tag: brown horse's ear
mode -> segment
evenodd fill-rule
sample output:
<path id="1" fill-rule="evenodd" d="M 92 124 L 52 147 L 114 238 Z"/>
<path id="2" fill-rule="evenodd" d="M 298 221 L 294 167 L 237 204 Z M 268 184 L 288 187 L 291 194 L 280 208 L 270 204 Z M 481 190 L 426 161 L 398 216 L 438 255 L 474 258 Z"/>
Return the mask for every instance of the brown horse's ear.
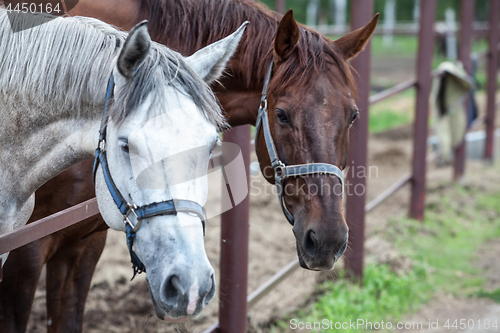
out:
<path id="1" fill-rule="evenodd" d="M 368 24 L 363 27 L 351 32 L 340 38 L 334 41 L 334 42 L 339 48 L 342 52 L 346 60 L 351 58 L 355 56 L 362 51 L 369 40 L 375 29 L 379 18 L 378 12 L 371 20 Z"/>
<path id="2" fill-rule="evenodd" d="M 293 16 L 293 12 L 290 8 L 283 17 L 279 24 L 274 43 L 274 53 L 277 61 L 281 61 L 288 57 L 296 46 L 298 42 L 300 37 L 300 33 L 299 28 Z"/>

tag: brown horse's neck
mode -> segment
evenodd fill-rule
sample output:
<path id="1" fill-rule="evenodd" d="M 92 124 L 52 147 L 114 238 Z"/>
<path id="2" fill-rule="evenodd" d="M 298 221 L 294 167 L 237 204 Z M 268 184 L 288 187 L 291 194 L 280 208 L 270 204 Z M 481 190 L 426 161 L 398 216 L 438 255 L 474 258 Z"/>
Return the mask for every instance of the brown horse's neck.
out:
<path id="1" fill-rule="evenodd" d="M 250 22 L 234 57 L 228 65 L 228 75 L 213 87 L 227 115 L 230 125 L 255 124 L 265 74 L 272 57 L 272 46 L 278 23 L 278 14 L 272 12 L 256 2 L 249 0 L 234 1 L 230 0 L 137 0 L 140 4 L 140 9 L 137 21 L 148 19 L 150 32 L 152 39 L 180 52 L 185 55 L 190 55 L 201 48 L 222 38 L 227 36 L 234 31 L 245 21 Z"/>

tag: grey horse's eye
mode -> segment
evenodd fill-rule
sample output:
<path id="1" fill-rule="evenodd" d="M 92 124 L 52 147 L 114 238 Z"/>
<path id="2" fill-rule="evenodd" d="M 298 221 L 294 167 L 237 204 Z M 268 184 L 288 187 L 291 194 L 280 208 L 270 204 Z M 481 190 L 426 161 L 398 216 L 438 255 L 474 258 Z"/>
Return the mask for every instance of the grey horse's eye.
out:
<path id="1" fill-rule="evenodd" d="M 122 151 L 128 154 L 129 152 L 129 148 L 128 141 L 122 141 L 120 145 Z"/>
<path id="2" fill-rule="evenodd" d="M 221 141 L 220 140 L 218 136 L 215 141 L 213 141 L 210 145 L 209 151 L 210 155 L 212 155 L 214 151 L 215 150 L 216 150 L 218 146 L 220 146 Z"/>

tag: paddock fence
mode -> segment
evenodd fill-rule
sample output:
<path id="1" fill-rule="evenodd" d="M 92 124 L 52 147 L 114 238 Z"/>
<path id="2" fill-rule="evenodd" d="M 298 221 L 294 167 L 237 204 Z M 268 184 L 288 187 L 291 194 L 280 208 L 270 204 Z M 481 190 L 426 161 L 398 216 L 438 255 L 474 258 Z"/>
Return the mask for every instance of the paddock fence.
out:
<path id="1" fill-rule="evenodd" d="M 424 214 L 426 165 L 436 159 L 437 153 L 427 154 L 429 103 L 432 77 L 443 74 L 431 71 L 432 67 L 436 0 L 420 1 L 420 18 L 418 34 L 418 49 L 416 78 L 399 84 L 370 97 L 370 45 L 350 63 L 358 73 L 357 80 L 359 93 L 357 103 L 362 113 L 367 115 L 370 106 L 409 89 L 416 89 L 416 102 L 415 106 L 412 171 L 391 185 L 367 204 L 365 194 L 346 196 L 346 213 L 350 230 L 350 252 L 345 254 L 345 267 L 355 277 L 361 279 L 363 275 L 364 220 L 366 214 L 407 184 L 411 184 L 410 216 L 421 221 Z M 234 333 L 247 331 L 247 311 L 295 270 L 299 267 L 297 259 L 293 260 L 248 296 L 247 291 L 249 226 L 249 213 L 250 195 L 245 200 L 221 216 L 221 240 L 219 321 L 204 332 Z M 17 229 L 0 237 L 0 253 L 5 253 L 74 224 L 99 213 L 95 197 L 87 201 Z M 486 139 L 484 159 L 491 162 L 494 158 L 493 149 L 498 63 L 500 0 L 490 0 L 488 36 L 489 51 L 481 55 L 487 62 L 487 108 L 486 117 L 479 119 L 475 124 L 486 124 Z M 459 59 L 468 73 L 471 74 L 471 44 L 473 32 L 474 0 L 461 0 Z M 363 116 L 354 125 L 350 138 L 349 159 L 357 166 L 367 166 L 368 116 Z M 224 132 L 224 141 L 240 145 L 247 172 L 247 179 L 238 179 L 239 185 L 248 187 L 250 153 L 253 147 L 250 124 Z M 371 19 L 373 12 L 373 0 L 352 0 L 351 11 L 351 30 L 359 28 Z M 465 171 L 465 140 L 455 153 L 454 180 L 460 180 Z M 352 185 L 361 184 L 366 187 L 366 179 L 349 173 L 348 180 Z M 223 156 L 214 156 L 212 165 L 216 166 Z"/>

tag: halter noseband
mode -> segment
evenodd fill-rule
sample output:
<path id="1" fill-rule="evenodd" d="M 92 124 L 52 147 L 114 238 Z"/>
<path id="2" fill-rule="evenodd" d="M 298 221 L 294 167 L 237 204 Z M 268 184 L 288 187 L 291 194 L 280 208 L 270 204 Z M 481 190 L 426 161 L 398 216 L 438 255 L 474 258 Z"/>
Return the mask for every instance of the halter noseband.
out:
<path id="1" fill-rule="evenodd" d="M 96 172 L 99 164 L 101 164 L 105 181 L 109 191 L 115 203 L 123 216 L 123 221 L 125 225 L 127 242 L 134 273 L 132 279 L 135 277 L 136 273 L 140 273 L 145 272 L 145 267 L 136 254 L 133 249 L 133 245 L 135 234 L 140 228 L 143 219 L 161 215 L 177 215 L 178 212 L 193 214 L 200 218 L 203 228 L 203 234 L 205 234 L 205 211 L 203 207 L 194 201 L 173 199 L 156 203 L 153 203 L 139 207 L 126 201 L 116 186 L 111 176 L 106 156 L 105 146 L 106 130 L 105 119 L 109 101 L 114 87 L 114 77 L 111 73 L 107 88 L 104 111 L 99 132 L 99 141 L 95 153 L 95 158 L 93 166 L 93 178 L 95 183 Z M 135 226 L 129 218 L 130 213 L 136 217 L 137 221 Z"/>
<path id="2" fill-rule="evenodd" d="M 288 210 L 284 202 L 283 189 L 284 182 L 287 178 L 301 176 L 320 174 L 327 174 L 335 176 L 339 179 L 342 189 L 342 199 L 344 196 L 344 177 L 341 170 L 335 165 L 324 163 L 312 163 L 287 166 L 279 159 L 275 145 L 272 136 L 269 123 L 267 95 L 269 82 L 272 74 L 273 66 L 273 61 L 271 61 L 264 83 L 262 94 L 261 103 L 258 113 L 255 132 L 254 144 L 256 149 L 259 135 L 262 128 L 267 149 L 271 161 L 271 165 L 275 172 L 274 176 L 278 194 L 279 201 L 284 214 L 291 225 L 294 226 L 294 219 L 292 215 Z"/>

